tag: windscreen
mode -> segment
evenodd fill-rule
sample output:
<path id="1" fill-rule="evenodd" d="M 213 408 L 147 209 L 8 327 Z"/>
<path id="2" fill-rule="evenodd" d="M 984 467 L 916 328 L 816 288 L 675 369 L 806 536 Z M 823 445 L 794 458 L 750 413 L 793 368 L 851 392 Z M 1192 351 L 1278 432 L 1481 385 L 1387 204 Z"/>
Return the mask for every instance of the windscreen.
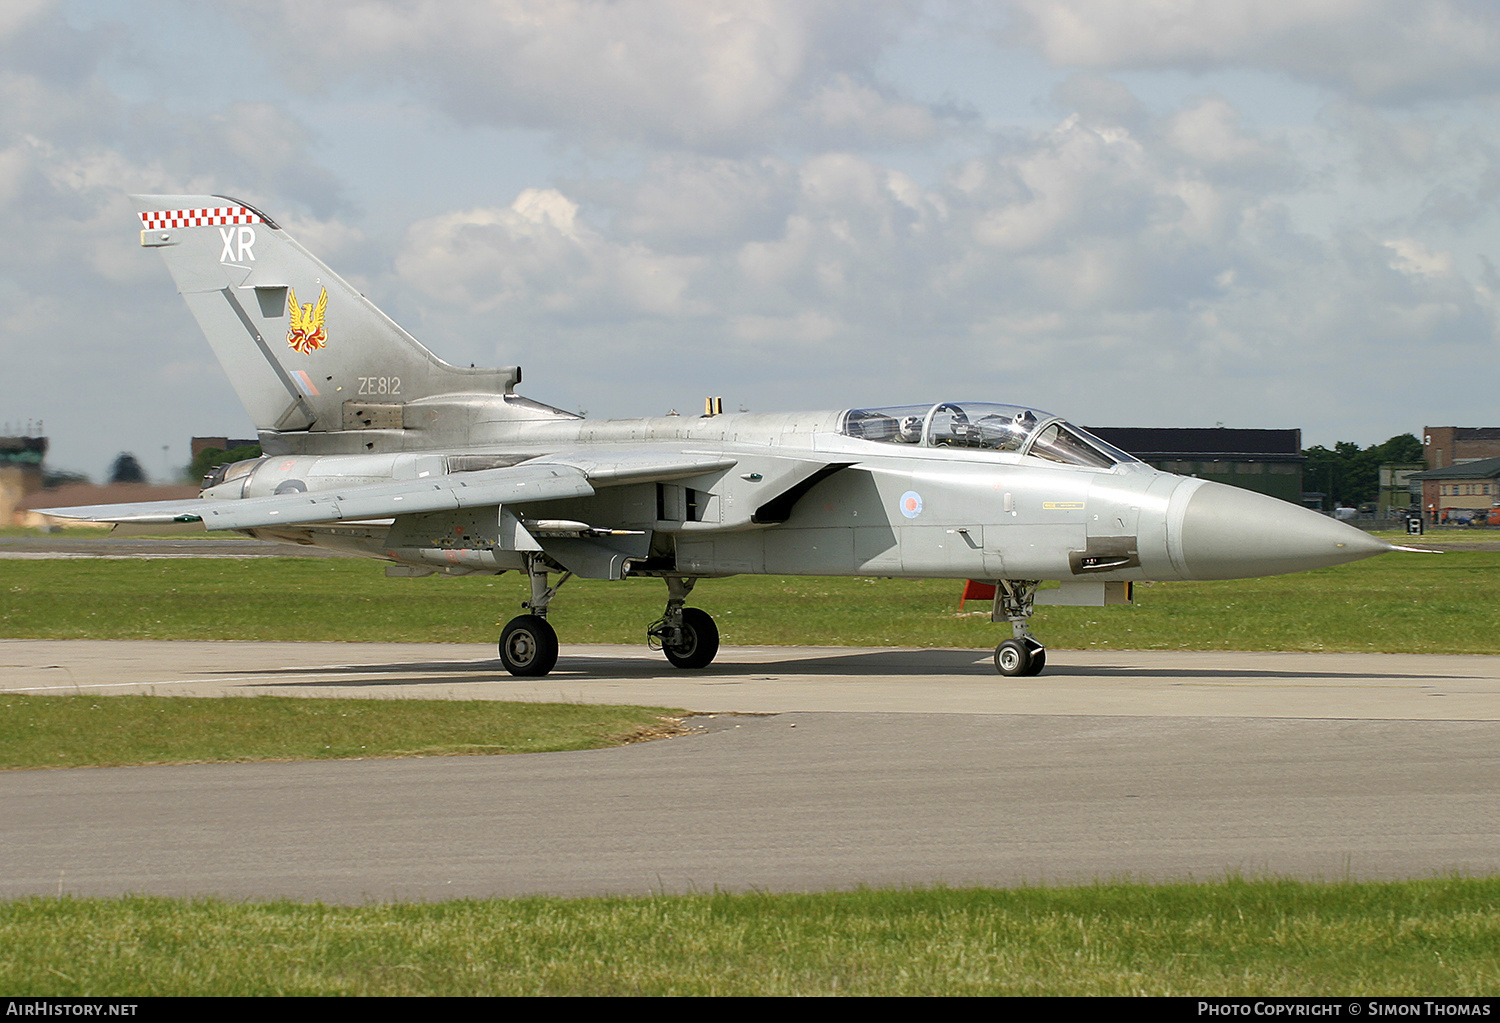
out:
<path id="1" fill-rule="evenodd" d="M 955 447 L 1015 453 L 1060 463 L 1104 468 L 1137 459 L 1051 414 L 1031 408 L 990 403 L 946 402 L 932 405 L 855 409 L 844 412 L 840 429 L 847 436 L 878 442 L 936 447 Z"/>

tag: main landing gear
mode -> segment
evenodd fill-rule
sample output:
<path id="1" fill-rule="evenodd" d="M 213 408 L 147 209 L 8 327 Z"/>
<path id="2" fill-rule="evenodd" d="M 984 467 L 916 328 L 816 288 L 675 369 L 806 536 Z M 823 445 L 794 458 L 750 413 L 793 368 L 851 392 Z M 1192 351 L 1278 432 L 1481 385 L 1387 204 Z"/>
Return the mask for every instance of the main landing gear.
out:
<path id="1" fill-rule="evenodd" d="M 548 587 L 549 566 L 538 556 L 528 556 L 527 563 L 532 599 L 522 605 L 528 612 L 512 619 L 503 629 L 499 643 L 499 654 L 503 665 L 510 674 L 523 677 L 538 677 L 547 675 L 556 664 L 559 648 L 556 632 L 546 620 L 548 605 L 559 589 L 572 575 L 565 570 L 556 584 Z"/>
<path id="2" fill-rule="evenodd" d="M 1014 638 L 1003 641 L 996 648 L 994 660 L 997 671 L 1005 676 L 1032 676 L 1040 674 L 1046 663 L 1045 647 L 1031 633 L 1027 623 L 1034 610 L 1034 600 L 1037 581 L 1000 580 L 997 585 L 991 616 L 992 621 L 1008 620 L 1012 625 Z"/>
<path id="3" fill-rule="evenodd" d="M 663 616 L 648 628 L 648 641 L 653 648 L 660 648 L 673 666 L 685 669 L 698 669 L 709 665 L 716 655 L 719 647 L 719 633 L 714 619 L 704 611 L 683 606 L 695 583 L 696 578 L 670 577 L 665 578 L 669 592 L 669 598 Z"/>
<path id="4" fill-rule="evenodd" d="M 499 651 L 502 662 L 510 674 L 525 677 L 537 677 L 547 675 L 556 664 L 559 651 L 559 643 L 555 630 L 544 618 L 536 614 L 523 614 L 511 620 L 502 631 L 499 643 Z"/>
<path id="5" fill-rule="evenodd" d="M 556 632 L 546 620 L 548 605 L 559 589 L 572 575 L 565 570 L 555 585 L 548 586 L 548 573 L 559 568 L 537 555 L 528 558 L 527 571 L 530 578 L 532 598 L 522 606 L 527 612 L 512 619 L 503 629 L 499 643 L 499 656 L 509 674 L 522 677 L 538 677 L 547 675 L 556 664 L 559 649 Z M 666 577 L 669 595 L 664 615 L 648 628 L 648 641 L 653 649 L 661 649 L 673 666 L 686 669 L 703 668 L 712 662 L 719 649 L 719 632 L 713 618 L 703 610 L 683 606 L 697 579 L 681 577 Z"/>

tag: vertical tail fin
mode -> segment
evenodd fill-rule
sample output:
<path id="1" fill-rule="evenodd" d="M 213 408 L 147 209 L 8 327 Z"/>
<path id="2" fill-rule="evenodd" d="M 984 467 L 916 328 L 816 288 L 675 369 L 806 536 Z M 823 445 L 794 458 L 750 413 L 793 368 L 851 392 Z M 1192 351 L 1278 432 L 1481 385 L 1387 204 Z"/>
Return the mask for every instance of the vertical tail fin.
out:
<path id="1" fill-rule="evenodd" d="M 257 209 L 226 196 L 134 196 L 142 226 L 141 245 L 160 250 L 176 283 L 257 428 L 262 431 L 341 431 L 349 408 L 372 403 L 399 404 L 443 394 L 508 394 L 520 378 L 519 368 L 463 369 L 441 361 Z"/>

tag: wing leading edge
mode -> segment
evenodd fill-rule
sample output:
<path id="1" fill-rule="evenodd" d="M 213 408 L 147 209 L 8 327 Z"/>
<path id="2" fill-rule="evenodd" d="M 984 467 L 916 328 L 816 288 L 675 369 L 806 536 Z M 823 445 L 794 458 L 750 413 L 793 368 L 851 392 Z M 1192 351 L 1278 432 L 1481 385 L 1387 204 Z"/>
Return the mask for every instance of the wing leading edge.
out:
<path id="1" fill-rule="evenodd" d="M 285 524 L 299 524 L 392 517 L 397 515 L 503 504 L 518 504 L 569 497 L 591 496 L 595 491 L 582 471 L 566 466 L 518 466 L 509 468 L 461 473 L 432 478 L 381 483 L 236 500 L 205 499 L 48 509 L 49 515 L 98 521 L 138 524 L 162 524 L 201 521 L 206 529 L 246 529 Z"/>
<path id="2" fill-rule="evenodd" d="M 598 461 L 580 458 L 527 462 L 515 466 L 432 477 L 233 500 L 198 499 L 46 509 L 46 514 L 64 518 L 143 525 L 202 522 L 205 529 L 234 530 L 348 520 L 388 518 L 399 515 L 593 496 L 597 485 L 677 478 L 732 467 L 735 459 L 709 456 L 648 457 L 637 455 Z"/>

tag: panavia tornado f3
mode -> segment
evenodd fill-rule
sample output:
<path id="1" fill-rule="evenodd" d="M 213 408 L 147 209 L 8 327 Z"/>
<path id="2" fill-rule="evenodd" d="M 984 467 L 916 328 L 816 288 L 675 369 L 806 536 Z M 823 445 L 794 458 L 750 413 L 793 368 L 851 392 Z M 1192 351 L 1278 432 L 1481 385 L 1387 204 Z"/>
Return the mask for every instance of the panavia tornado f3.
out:
<path id="1" fill-rule="evenodd" d="M 1231 486 L 1160 472 L 1050 413 L 1022 405 L 965 401 L 792 413 L 746 413 L 593 421 L 520 396 L 520 368 L 460 368 L 441 361 L 254 207 L 223 196 L 139 196 L 140 244 L 159 251 L 258 430 L 264 457 L 216 468 L 195 500 L 59 509 L 54 514 L 121 523 L 187 522 L 386 559 L 390 575 L 527 573 L 532 597 L 499 636 L 500 659 L 513 675 L 544 676 L 555 666 L 559 642 L 547 619 L 550 602 L 567 578 L 660 578 L 667 584 L 666 610 L 646 633 L 677 668 L 700 669 L 714 660 L 720 642 L 713 618 L 685 602 L 699 579 L 745 574 L 923 577 L 994 582 L 993 620 L 1012 625 L 993 660 L 1004 675 L 1035 675 L 1045 666 L 1046 651 L 1027 626 L 1036 604 L 1128 604 L 1134 581 L 1249 578 L 1336 565 L 1395 549 L 1358 529 L 1286 502 Z"/>

